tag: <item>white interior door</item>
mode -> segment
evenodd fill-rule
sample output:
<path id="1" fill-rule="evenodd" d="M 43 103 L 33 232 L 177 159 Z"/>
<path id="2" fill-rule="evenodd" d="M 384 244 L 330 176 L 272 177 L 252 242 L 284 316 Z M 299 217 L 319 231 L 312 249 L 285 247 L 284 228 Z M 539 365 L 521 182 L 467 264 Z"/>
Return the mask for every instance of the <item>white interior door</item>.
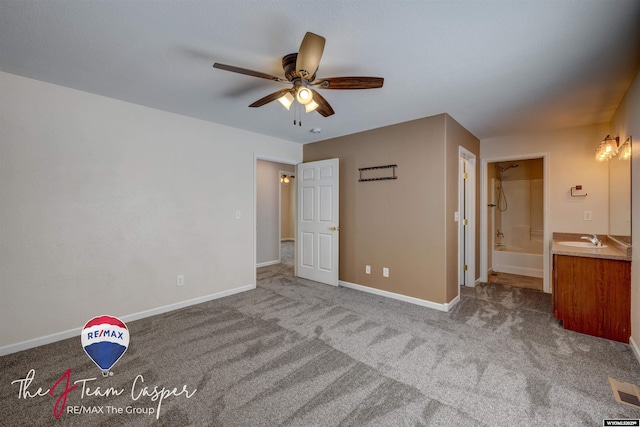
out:
<path id="1" fill-rule="evenodd" d="M 298 164 L 296 176 L 298 197 L 297 202 L 296 275 L 300 277 L 331 285 L 338 286 L 339 208 L 339 167 L 338 158 Z"/>

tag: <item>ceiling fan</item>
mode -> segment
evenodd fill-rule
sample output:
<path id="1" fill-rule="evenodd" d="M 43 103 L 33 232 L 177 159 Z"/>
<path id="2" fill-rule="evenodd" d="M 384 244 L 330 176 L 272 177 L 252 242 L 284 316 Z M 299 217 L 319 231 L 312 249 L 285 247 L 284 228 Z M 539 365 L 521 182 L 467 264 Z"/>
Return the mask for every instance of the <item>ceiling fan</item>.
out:
<path id="1" fill-rule="evenodd" d="M 316 73 L 324 50 L 325 38 L 308 31 L 303 39 L 298 52 L 289 54 L 282 58 L 282 63 L 285 79 L 260 72 L 234 66 L 218 63 L 213 64 L 214 68 L 266 79 L 283 83 L 291 83 L 292 87 L 279 90 L 264 97 L 252 103 L 249 107 L 260 107 L 277 99 L 288 111 L 294 100 L 305 106 L 305 112 L 316 111 L 324 117 L 333 115 L 334 111 L 330 104 L 313 88 L 322 89 L 371 89 L 383 87 L 384 79 L 379 77 L 346 77 L 316 78 Z"/>

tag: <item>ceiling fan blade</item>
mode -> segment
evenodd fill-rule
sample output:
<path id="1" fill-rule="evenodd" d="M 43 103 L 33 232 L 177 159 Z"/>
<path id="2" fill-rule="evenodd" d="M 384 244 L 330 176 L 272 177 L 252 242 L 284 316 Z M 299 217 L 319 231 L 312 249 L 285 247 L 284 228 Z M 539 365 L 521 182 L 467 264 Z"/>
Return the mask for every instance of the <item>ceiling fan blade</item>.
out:
<path id="1" fill-rule="evenodd" d="M 299 49 L 296 62 L 296 73 L 305 80 L 310 80 L 317 70 L 323 53 L 325 42 L 325 38 L 310 32 L 307 32 L 304 37 Z"/>
<path id="2" fill-rule="evenodd" d="M 235 66 L 218 63 L 214 63 L 212 67 L 223 70 L 237 73 L 266 79 L 275 81 L 288 83 L 288 81 L 284 79 L 264 73 Z"/>
<path id="3" fill-rule="evenodd" d="M 335 112 L 325 98 L 320 95 L 317 91 L 311 90 L 313 94 L 313 99 L 318 105 L 315 111 L 321 114 L 322 116 L 327 117 L 333 115 Z"/>
<path id="4" fill-rule="evenodd" d="M 384 82 L 384 78 L 374 77 L 335 77 L 331 78 L 325 78 L 316 80 L 313 85 L 323 89 L 368 89 L 381 88 Z"/>
<path id="5" fill-rule="evenodd" d="M 270 94 L 256 101 L 250 105 L 248 106 L 251 107 L 260 107 L 277 99 L 284 95 L 286 93 L 292 90 L 291 88 L 285 88 L 287 89 L 282 89 L 273 93 Z"/>

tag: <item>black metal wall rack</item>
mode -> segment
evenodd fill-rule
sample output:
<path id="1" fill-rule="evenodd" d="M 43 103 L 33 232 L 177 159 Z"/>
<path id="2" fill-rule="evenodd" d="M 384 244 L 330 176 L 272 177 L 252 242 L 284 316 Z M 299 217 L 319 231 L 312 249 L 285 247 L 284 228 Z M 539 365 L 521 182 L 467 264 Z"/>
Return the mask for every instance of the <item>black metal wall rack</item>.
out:
<path id="1" fill-rule="evenodd" d="M 359 168 L 359 182 L 370 181 L 376 181 L 397 179 L 396 171 L 397 165 L 393 164 L 392 165 L 376 166 L 373 167 Z M 363 172 L 370 171 L 375 170 L 379 170 L 381 169 L 390 169 L 391 176 L 379 176 L 367 178 L 363 177 Z"/>

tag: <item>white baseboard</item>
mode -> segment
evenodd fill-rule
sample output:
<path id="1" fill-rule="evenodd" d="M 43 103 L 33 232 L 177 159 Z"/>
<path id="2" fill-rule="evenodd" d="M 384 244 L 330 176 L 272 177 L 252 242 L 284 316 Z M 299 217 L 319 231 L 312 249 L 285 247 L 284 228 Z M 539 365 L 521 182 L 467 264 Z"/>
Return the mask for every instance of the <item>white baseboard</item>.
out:
<path id="1" fill-rule="evenodd" d="M 256 288 L 255 283 L 237 288 L 208 295 L 152 309 L 124 316 L 118 318 L 125 323 L 187 307 L 239 293 L 251 290 Z M 5 346 L 0 348 L 0 357 L 9 354 L 48 344 L 62 340 L 75 337 L 80 337 L 82 329 L 82 327 L 65 331 Z"/>
<path id="2" fill-rule="evenodd" d="M 633 337 L 630 337 L 629 342 L 629 344 L 632 350 L 637 361 L 640 363 L 640 350 L 634 340 Z"/>
<path id="3" fill-rule="evenodd" d="M 281 263 L 281 260 L 272 260 L 274 261 L 269 261 L 261 263 L 257 263 L 255 268 L 259 268 L 277 264 Z"/>
<path id="4" fill-rule="evenodd" d="M 435 303 L 430 301 L 404 295 L 378 289 L 343 281 L 339 281 L 339 285 L 345 287 L 381 296 L 398 300 L 434 309 L 441 311 L 448 312 L 453 306 L 459 302 L 459 295 L 450 302 L 445 304 Z"/>
<path id="5" fill-rule="evenodd" d="M 460 300 L 460 295 L 458 294 L 453 300 L 448 303 L 443 304 L 444 307 L 446 312 L 450 311 Z"/>

